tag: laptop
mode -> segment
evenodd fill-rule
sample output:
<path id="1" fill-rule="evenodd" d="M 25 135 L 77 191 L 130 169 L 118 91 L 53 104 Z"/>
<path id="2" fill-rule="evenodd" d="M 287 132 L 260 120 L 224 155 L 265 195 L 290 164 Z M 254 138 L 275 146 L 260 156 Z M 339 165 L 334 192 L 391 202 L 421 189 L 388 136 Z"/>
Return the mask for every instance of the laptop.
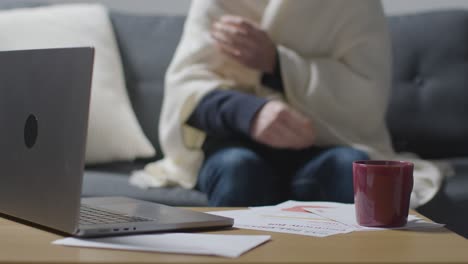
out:
<path id="1" fill-rule="evenodd" d="M 0 147 L 0 214 L 5 217 L 43 227 L 78 237 L 91 237 L 204 228 L 218 228 L 231 227 L 233 223 L 232 219 L 124 197 L 81 198 L 91 85 L 95 49 L 87 47 L 71 48 L 7 51 L 0 52 L 0 122 L 1 126 Z"/>

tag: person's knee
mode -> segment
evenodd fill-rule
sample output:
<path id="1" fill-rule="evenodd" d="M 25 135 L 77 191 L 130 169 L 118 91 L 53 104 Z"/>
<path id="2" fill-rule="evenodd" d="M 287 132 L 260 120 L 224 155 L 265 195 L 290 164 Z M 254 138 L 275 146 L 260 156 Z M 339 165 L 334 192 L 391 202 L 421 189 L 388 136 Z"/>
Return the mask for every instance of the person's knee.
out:
<path id="1" fill-rule="evenodd" d="M 327 168 L 330 180 L 334 181 L 336 185 L 342 184 L 347 185 L 352 184 L 352 165 L 354 161 L 359 160 L 365 160 L 369 159 L 368 154 L 360 150 L 355 149 L 348 147 L 338 147 L 330 150 L 325 154 L 325 158 L 324 167 Z"/>
<path id="2" fill-rule="evenodd" d="M 351 171 L 353 162 L 359 160 L 368 160 L 369 158 L 368 154 L 366 152 L 356 149 L 348 147 L 338 147 L 333 149 L 329 151 L 330 159 L 330 160 L 336 168 L 346 168 L 350 170 Z"/>
<path id="3" fill-rule="evenodd" d="M 353 202 L 353 186 L 352 167 L 352 163 L 357 160 L 368 160 L 369 158 L 368 154 L 362 151 L 348 147 L 339 147 L 331 150 L 328 154 L 328 163 L 329 173 L 325 181 L 326 195 L 327 199 L 339 202 Z"/>
<path id="4" fill-rule="evenodd" d="M 251 182 L 264 176 L 265 172 L 270 170 L 269 166 L 266 161 L 262 159 L 259 155 L 252 151 L 248 149 L 240 148 L 233 148 L 231 149 L 222 150 L 218 155 L 218 157 L 215 161 L 215 165 L 218 171 L 225 177 L 239 184 L 247 182 Z"/>
<path id="5" fill-rule="evenodd" d="M 343 201 L 349 201 L 350 197 L 352 198 L 352 162 L 356 160 L 361 160 L 368 159 L 368 156 L 365 152 L 348 147 L 337 147 L 326 150 L 317 157 L 313 158 L 307 163 L 294 175 L 291 187 L 291 194 L 293 199 L 302 200 L 308 200 L 327 199 Z"/>
<path id="6" fill-rule="evenodd" d="M 274 196 L 274 187 L 270 179 L 274 174 L 273 170 L 267 162 L 254 152 L 248 149 L 240 148 L 230 148 L 217 153 L 208 160 L 210 169 L 201 177 L 210 178 L 215 178 L 216 180 L 211 179 L 211 185 L 207 191 L 211 204 L 218 206 L 242 206 L 263 204 L 268 203 L 268 200 Z"/>

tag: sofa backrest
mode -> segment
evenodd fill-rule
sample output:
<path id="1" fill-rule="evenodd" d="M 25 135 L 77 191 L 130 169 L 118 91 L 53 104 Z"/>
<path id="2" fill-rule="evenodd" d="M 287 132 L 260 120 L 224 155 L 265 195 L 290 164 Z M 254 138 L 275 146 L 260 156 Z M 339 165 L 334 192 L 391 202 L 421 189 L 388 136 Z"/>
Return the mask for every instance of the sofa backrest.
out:
<path id="1" fill-rule="evenodd" d="M 159 117 L 164 91 L 164 76 L 174 53 L 182 33 L 185 17 L 181 16 L 155 16 L 135 15 L 122 13 L 115 11 L 111 11 L 110 16 L 119 46 L 124 69 L 128 92 L 133 108 L 143 130 L 156 149 L 157 153 L 156 159 L 162 158 L 162 154 L 159 143 L 158 136 L 158 129 Z"/>
<path id="2" fill-rule="evenodd" d="M 416 153 L 426 158 L 444 158 L 468 155 L 468 11 L 437 11 L 408 15 L 402 15 L 388 18 L 391 32 L 394 58 L 393 87 L 387 118 L 396 151 L 406 151 Z"/>
<path id="3" fill-rule="evenodd" d="M 387 120 L 396 151 L 413 152 L 427 158 L 438 158 L 468 155 L 468 122 L 464 122 L 468 114 L 468 11 L 436 11 L 435 12 L 396 16 L 389 18 L 394 58 L 393 89 L 388 111 Z M 158 148 L 157 128 L 161 101 L 163 94 L 163 82 L 164 74 L 174 52 L 183 29 L 184 16 L 144 16 L 128 15 L 112 12 L 111 16 L 122 53 L 129 92 L 137 116 L 144 130 L 154 145 Z"/>

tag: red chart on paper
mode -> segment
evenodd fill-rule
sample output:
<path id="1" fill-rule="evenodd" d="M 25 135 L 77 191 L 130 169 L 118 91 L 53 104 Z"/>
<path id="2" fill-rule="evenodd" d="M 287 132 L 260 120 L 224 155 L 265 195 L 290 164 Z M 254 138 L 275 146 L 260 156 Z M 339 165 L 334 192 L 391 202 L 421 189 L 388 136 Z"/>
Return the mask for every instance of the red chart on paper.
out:
<path id="1" fill-rule="evenodd" d="M 299 206 L 294 206 L 289 208 L 285 208 L 281 209 L 282 211 L 299 212 L 309 212 L 303 208 L 312 208 L 316 209 L 325 208 L 331 208 L 333 207 L 325 206 L 305 206 L 297 205 Z"/>

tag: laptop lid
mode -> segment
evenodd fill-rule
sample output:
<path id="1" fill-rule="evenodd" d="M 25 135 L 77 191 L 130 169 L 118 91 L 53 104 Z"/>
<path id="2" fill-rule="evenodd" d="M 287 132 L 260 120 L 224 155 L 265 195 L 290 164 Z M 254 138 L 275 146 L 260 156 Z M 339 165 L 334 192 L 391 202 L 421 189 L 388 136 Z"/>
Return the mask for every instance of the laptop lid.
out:
<path id="1" fill-rule="evenodd" d="M 89 110 L 90 93 L 94 55 L 94 48 L 75 48 L 8 51 L 0 52 L 0 123 L 1 127 L 0 144 L 0 213 L 15 217 L 68 233 L 73 233 L 76 227 L 79 211 Z"/>

